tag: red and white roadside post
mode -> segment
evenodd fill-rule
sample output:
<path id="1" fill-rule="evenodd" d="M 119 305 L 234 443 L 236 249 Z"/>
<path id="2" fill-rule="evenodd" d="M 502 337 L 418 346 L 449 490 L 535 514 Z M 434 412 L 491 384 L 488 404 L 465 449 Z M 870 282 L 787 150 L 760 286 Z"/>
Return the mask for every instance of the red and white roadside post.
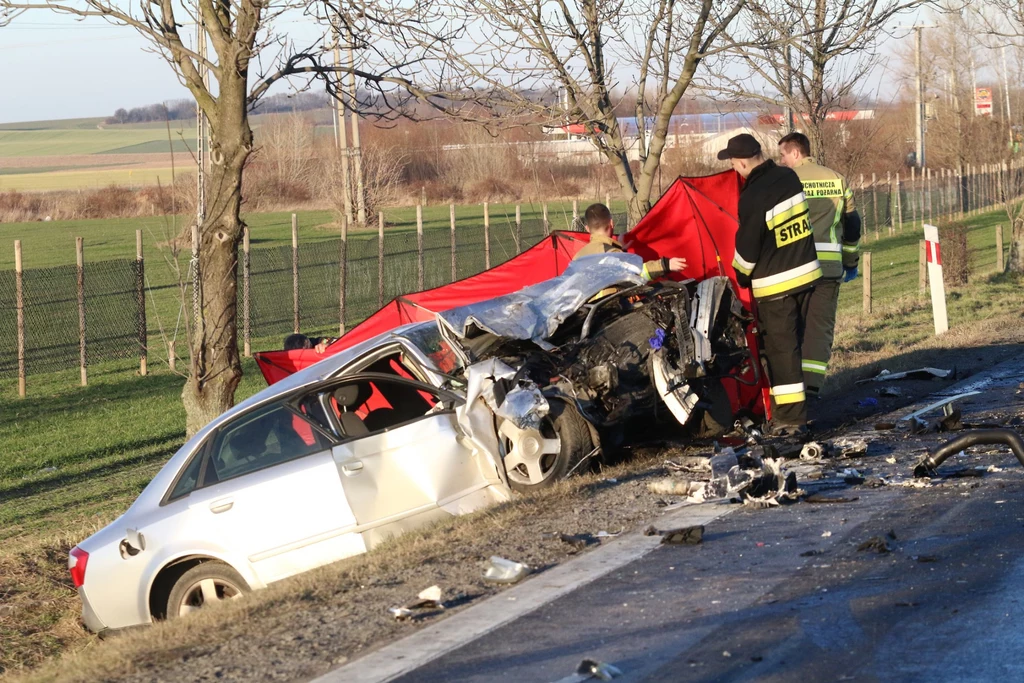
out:
<path id="1" fill-rule="evenodd" d="M 931 297 L 935 330 L 936 335 L 942 334 L 948 330 L 948 321 L 942 269 L 941 251 L 939 241 L 938 228 L 932 225 L 924 224 L 924 232 L 926 247 L 926 255 L 928 278 L 930 285 Z"/>

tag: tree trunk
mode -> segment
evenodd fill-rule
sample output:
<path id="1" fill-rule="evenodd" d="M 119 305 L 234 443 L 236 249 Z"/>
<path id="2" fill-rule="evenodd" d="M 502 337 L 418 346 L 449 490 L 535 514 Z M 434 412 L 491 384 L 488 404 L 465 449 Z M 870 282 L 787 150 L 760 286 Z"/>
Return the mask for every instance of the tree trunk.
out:
<path id="1" fill-rule="evenodd" d="M 201 316 L 192 332 L 190 373 L 182 392 L 187 434 L 192 435 L 234 404 L 234 394 L 242 375 L 237 340 L 236 313 L 237 295 L 236 288 L 237 252 L 244 225 L 240 216 L 243 168 L 252 149 L 253 137 L 247 118 L 245 77 L 244 73 L 225 78 L 221 81 L 216 111 L 209 113 L 211 134 L 210 167 L 207 186 L 209 199 L 205 219 L 199 230 L 199 265 L 200 285 L 197 292 Z"/>
<path id="2" fill-rule="evenodd" d="M 1008 270 L 1014 273 L 1024 273 L 1024 215 L 1016 219 L 1013 223 Z"/>

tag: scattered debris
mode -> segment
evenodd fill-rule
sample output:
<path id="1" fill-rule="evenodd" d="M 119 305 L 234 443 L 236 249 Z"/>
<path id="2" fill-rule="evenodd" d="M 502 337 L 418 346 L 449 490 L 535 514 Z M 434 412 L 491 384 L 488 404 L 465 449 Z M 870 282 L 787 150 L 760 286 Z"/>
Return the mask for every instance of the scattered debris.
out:
<path id="1" fill-rule="evenodd" d="M 899 602 L 896 602 L 894 605 L 898 607 L 914 607 L 918 606 L 918 603 L 909 601 L 903 601 Z"/>
<path id="2" fill-rule="evenodd" d="M 881 537 L 875 536 L 862 543 L 857 547 L 857 551 L 868 551 L 883 554 L 891 552 L 891 549 L 888 543 Z"/>
<path id="3" fill-rule="evenodd" d="M 832 497 L 821 494 L 815 493 L 804 498 L 804 502 L 811 503 L 823 503 L 827 504 L 836 503 L 849 503 L 858 501 L 860 497 L 840 497 L 836 496 Z"/>
<path id="4" fill-rule="evenodd" d="M 889 464 L 896 464 L 897 460 L 894 456 L 890 456 L 885 458 L 885 462 Z"/>
<path id="5" fill-rule="evenodd" d="M 407 620 L 413 616 L 413 611 L 405 607 L 396 607 L 394 608 L 389 608 L 388 611 L 396 620 L 401 621 Z"/>
<path id="6" fill-rule="evenodd" d="M 647 486 L 648 490 L 655 494 L 689 496 L 695 494 L 703 488 L 705 482 L 693 481 L 679 478 L 670 477 L 650 482 Z"/>
<path id="7" fill-rule="evenodd" d="M 624 675 L 622 671 L 613 665 L 590 659 L 584 659 L 576 669 L 576 675 L 590 676 L 590 678 L 602 681 L 609 681 L 615 678 Z"/>
<path id="8" fill-rule="evenodd" d="M 866 480 L 863 474 L 858 470 L 854 468 L 846 468 L 840 473 L 843 477 L 844 482 L 849 485 L 857 485 L 864 484 Z"/>
<path id="9" fill-rule="evenodd" d="M 599 539 L 608 538 L 613 538 L 618 536 L 624 531 L 620 529 L 620 531 L 616 532 L 609 532 L 605 530 L 601 530 L 596 533 L 595 537 Z"/>
<path id="10" fill-rule="evenodd" d="M 952 455 L 958 453 L 963 454 L 963 450 L 972 446 L 992 444 L 1004 444 L 1008 446 L 1023 466 L 1024 464 L 1024 439 L 1014 430 L 1005 428 L 993 429 L 973 430 L 953 439 L 939 447 L 931 454 L 926 456 L 915 465 L 913 472 L 915 477 L 934 477 L 938 466 Z"/>
<path id="11" fill-rule="evenodd" d="M 690 473 L 705 474 L 711 471 L 710 458 L 701 456 L 690 456 L 672 460 L 665 460 L 664 467 L 671 473 Z"/>
<path id="12" fill-rule="evenodd" d="M 889 386 L 879 388 L 877 392 L 879 396 L 886 397 L 900 397 L 904 395 L 902 391 L 899 387 Z"/>
<path id="13" fill-rule="evenodd" d="M 489 565 L 483 578 L 487 581 L 495 583 L 514 584 L 521 580 L 530 573 L 531 568 L 524 564 L 516 562 L 497 556 L 492 556 L 489 561 Z"/>
<path id="14" fill-rule="evenodd" d="M 886 535 L 889 539 L 893 540 L 897 540 L 897 536 L 894 530 L 890 529 L 887 533 Z"/>
<path id="15" fill-rule="evenodd" d="M 864 408 L 877 407 L 879 404 L 877 399 L 873 397 L 867 397 L 857 402 L 858 407 Z"/>
<path id="16" fill-rule="evenodd" d="M 434 585 L 420 592 L 417 597 L 417 601 L 406 606 L 408 609 L 443 609 L 444 607 L 441 601 L 442 592 L 440 586 Z"/>
<path id="17" fill-rule="evenodd" d="M 961 399 L 979 394 L 979 391 L 969 391 L 944 398 L 907 415 L 901 418 L 900 421 L 911 421 L 936 409 L 941 408 Z"/>
<path id="18" fill-rule="evenodd" d="M 820 535 L 824 538 L 827 538 L 832 536 L 832 532 L 830 531 L 825 531 Z"/>
<path id="19" fill-rule="evenodd" d="M 838 437 L 829 442 L 830 453 L 835 457 L 844 457 L 849 458 L 867 454 L 869 448 L 869 444 L 867 440 L 863 438 L 851 437 Z"/>
<path id="20" fill-rule="evenodd" d="M 434 585 L 420 592 L 417 597 L 417 600 L 404 606 L 389 608 L 388 611 L 396 620 L 401 621 L 411 619 L 414 615 L 414 610 L 444 609 L 444 605 L 441 600 L 442 592 L 440 586 Z"/>
<path id="21" fill-rule="evenodd" d="M 913 556 L 912 559 L 920 563 L 934 563 L 939 561 L 939 557 L 934 555 L 921 555 L 917 556 Z"/>
<path id="22" fill-rule="evenodd" d="M 856 381 L 856 385 L 871 382 L 893 381 L 907 379 L 919 380 L 924 379 L 949 379 L 952 375 L 954 371 L 927 367 L 918 369 L 893 373 L 886 369 L 881 370 L 877 376 Z"/>
<path id="23" fill-rule="evenodd" d="M 653 526 L 648 526 L 643 532 L 645 536 L 661 536 L 661 545 L 696 545 L 702 543 L 704 530 L 704 525 L 695 526 L 664 530 L 659 530 Z"/>
<path id="24" fill-rule="evenodd" d="M 825 554 L 825 551 L 820 549 L 812 549 L 799 554 L 802 557 L 812 557 Z"/>
<path id="25" fill-rule="evenodd" d="M 885 431 L 892 430 L 896 428 L 896 424 L 888 422 L 879 422 L 874 425 L 874 429 L 877 431 Z"/>
<path id="26" fill-rule="evenodd" d="M 559 540 L 575 550 L 580 550 L 589 545 L 599 544 L 598 539 L 589 533 L 582 533 L 573 535 L 563 534 L 558 534 Z"/>
<path id="27" fill-rule="evenodd" d="M 801 460 L 817 460 L 826 456 L 827 452 L 826 446 L 818 442 L 808 442 L 802 446 L 799 456 Z"/>

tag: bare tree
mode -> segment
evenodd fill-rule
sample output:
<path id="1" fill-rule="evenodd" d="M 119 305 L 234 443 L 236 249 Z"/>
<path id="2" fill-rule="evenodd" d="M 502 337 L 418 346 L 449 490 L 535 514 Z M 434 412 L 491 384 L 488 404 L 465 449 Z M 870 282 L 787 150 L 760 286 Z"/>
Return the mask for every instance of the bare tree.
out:
<path id="1" fill-rule="evenodd" d="M 361 61 L 372 73 L 384 65 L 405 64 L 402 87 L 369 89 L 360 101 L 349 101 L 347 105 L 366 111 L 398 111 L 407 116 L 425 115 L 426 110 L 495 128 L 529 124 L 580 125 L 583 134 L 614 166 L 621 195 L 629 204 L 630 220 L 635 222 L 649 209 L 669 131 L 669 119 L 703 61 L 728 46 L 722 34 L 733 23 L 749 0 L 678 0 L 440 0 L 411 8 L 406 0 L 325 0 L 324 15 L 341 17 L 346 33 L 356 37 Z M 615 115 L 621 104 L 619 92 L 629 92 L 629 106 L 639 132 L 627 138 Z M 411 111 L 408 98 L 414 99 L 421 109 Z"/>
<path id="2" fill-rule="evenodd" d="M 242 174 L 254 146 L 248 113 L 276 82 L 298 74 L 308 78 L 336 71 L 321 60 L 328 40 L 321 34 L 303 47 L 275 28 L 283 14 L 304 12 L 308 4 L 301 0 L 199 0 L 184 2 L 158 0 L 136 3 L 129 0 L 0 0 L 0 23 L 11 21 L 26 12 L 49 11 L 85 18 L 97 17 L 139 32 L 166 61 L 193 96 L 201 113 L 209 120 L 211 165 L 206 184 L 207 208 L 204 221 L 198 227 L 198 274 L 193 300 L 199 312 L 190 340 L 190 373 L 182 394 L 187 416 L 187 430 L 190 435 L 231 406 L 242 373 L 237 344 L 236 317 L 236 283 L 237 249 L 245 227 L 239 213 L 242 197 Z M 208 57 L 182 29 L 199 24 L 213 51 Z"/>
<path id="3" fill-rule="evenodd" d="M 789 110 L 796 127 L 805 130 L 817 158 L 825 162 L 829 153 L 824 127 L 830 113 L 849 104 L 862 82 L 879 64 L 878 43 L 890 33 L 894 17 L 918 6 L 930 4 L 930 0 L 779 0 L 751 4 L 750 9 L 734 29 L 766 38 L 761 42 L 750 46 L 739 43 L 716 61 L 714 72 L 715 80 L 708 89 L 731 96 L 756 99 L 772 107 Z"/>

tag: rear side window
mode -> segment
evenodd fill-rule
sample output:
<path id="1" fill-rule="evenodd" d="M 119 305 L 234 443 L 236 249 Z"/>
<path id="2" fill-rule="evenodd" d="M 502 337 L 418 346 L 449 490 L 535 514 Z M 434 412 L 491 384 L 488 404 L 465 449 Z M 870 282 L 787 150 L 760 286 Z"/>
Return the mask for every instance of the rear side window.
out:
<path id="1" fill-rule="evenodd" d="M 280 405 L 276 405 L 249 413 L 240 417 L 220 430 L 210 454 L 210 459 L 204 479 L 204 484 L 223 481 L 328 449 L 330 445 L 320 432 L 302 417 Z"/>
<path id="2" fill-rule="evenodd" d="M 194 454 L 191 460 L 180 475 L 167 500 L 172 501 L 182 497 L 192 492 L 196 487 L 200 473 L 203 459 L 203 449 L 200 449 L 198 453 Z"/>

